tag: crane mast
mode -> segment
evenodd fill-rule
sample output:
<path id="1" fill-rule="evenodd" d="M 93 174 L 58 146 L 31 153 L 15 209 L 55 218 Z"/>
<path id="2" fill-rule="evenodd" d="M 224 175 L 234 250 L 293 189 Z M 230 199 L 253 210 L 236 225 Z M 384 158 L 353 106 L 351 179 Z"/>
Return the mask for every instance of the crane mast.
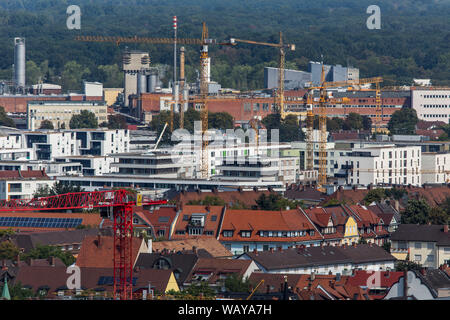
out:
<path id="1" fill-rule="evenodd" d="M 114 283 L 113 287 L 114 293 L 114 298 L 122 300 L 132 300 L 132 275 L 133 271 L 132 250 L 133 228 L 132 220 L 133 218 L 133 206 L 137 204 L 129 191 L 124 189 L 87 192 L 78 192 L 46 197 L 37 198 L 29 200 L 25 199 L 18 199 L 0 200 L 0 211 L 5 212 L 24 211 L 57 210 L 82 209 L 107 208 L 113 207 L 114 237 L 113 260 L 114 266 L 113 270 L 114 278 Z M 167 200 L 161 200 L 157 201 L 147 201 L 144 205 L 155 205 L 166 204 Z"/>

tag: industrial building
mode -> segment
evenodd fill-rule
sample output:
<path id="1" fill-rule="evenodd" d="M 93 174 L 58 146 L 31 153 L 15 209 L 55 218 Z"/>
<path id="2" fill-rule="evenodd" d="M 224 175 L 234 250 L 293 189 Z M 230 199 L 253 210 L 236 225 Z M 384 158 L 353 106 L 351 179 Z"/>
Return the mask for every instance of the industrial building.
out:
<path id="1" fill-rule="evenodd" d="M 417 87 L 413 87 L 411 90 L 411 105 L 416 111 L 419 120 L 432 121 L 438 120 L 443 122 L 448 123 L 450 119 L 450 88 Z"/>
<path id="2" fill-rule="evenodd" d="M 27 128 L 33 131 L 40 128 L 42 121 L 45 120 L 51 121 L 55 129 L 70 129 L 70 121 L 73 115 L 79 114 L 83 111 L 88 111 L 94 113 L 99 124 L 100 123 L 107 121 L 107 107 L 105 102 L 101 101 L 29 101 L 27 108 Z"/>

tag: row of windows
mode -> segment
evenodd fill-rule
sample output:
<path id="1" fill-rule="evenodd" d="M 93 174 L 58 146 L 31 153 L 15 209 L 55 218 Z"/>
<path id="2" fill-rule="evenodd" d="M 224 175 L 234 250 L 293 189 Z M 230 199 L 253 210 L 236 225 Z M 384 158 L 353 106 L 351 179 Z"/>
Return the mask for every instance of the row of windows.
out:
<path id="1" fill-rule="evenodd" d="M 450 107 L 450 105 L 441 105 L 434 104 L 430 105 L 425 105 L 422 107 L 427 108 L 446 108 Z"/>
<path id="2" fill-rule="evenodd" d="M 450 98 L 450 95 L 423 95 L 423 98 Z M 421 96 L 422 98 L 422 95 Z"/>
<path id="3" fill-rule="evenodd" d="M 423 117 L 428 118 L 446 118 L 450 116 L 447 114 L 424 114 L 426 115 L 422 115 Z"/>

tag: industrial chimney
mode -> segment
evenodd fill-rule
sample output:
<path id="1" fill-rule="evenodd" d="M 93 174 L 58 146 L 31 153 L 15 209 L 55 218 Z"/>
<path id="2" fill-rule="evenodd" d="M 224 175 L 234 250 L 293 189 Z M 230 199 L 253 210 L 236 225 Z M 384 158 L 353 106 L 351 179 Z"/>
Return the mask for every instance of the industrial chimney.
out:
<path id="1" fill-rule="evenodd" d="M 21 88 L 21 89 L 25 88 L 26 82 L 26 73 L 25 42 L 25 38 L 20 38 L 18 37 L 14 39 L 14 81 L 17 88 Z"/>

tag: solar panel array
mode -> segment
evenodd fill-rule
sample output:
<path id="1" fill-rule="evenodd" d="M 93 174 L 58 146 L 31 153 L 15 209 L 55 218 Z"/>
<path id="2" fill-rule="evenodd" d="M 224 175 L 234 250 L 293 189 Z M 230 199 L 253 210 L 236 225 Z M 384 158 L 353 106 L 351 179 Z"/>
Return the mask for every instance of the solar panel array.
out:
<path id="1" fill-rule="evenodd" d="M 75 228 L 82 223 L 82 218 L 45 218 L 23 217 L 0 217 L 0 227 L 22 227 L 45 228 Z"/>
<path id="2" fill-rule="evenodd" d="M 111 276 L 100 276 L 98 281 L 97 285 L 111 285 L 111 287 L 114 283 L 114 278 Z M 133 276 L 132 281 L 133 286 L 135 286 L 138 278 L 134 277 Z"/>

